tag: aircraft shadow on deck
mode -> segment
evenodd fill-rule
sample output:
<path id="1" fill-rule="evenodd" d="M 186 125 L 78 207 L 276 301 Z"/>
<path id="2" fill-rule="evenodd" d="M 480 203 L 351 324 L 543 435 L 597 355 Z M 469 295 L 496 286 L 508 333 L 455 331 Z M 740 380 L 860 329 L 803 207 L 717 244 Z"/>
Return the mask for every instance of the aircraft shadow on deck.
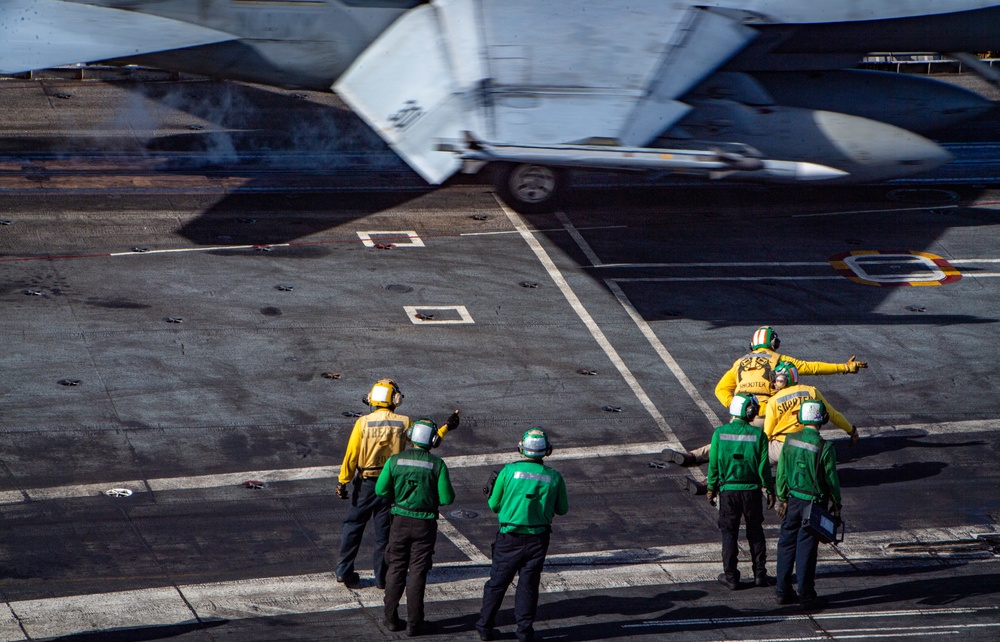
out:
<path id="1" fill-rule="evenodd" d="M 148 142 L 150 152 L 200 150 L 202 154 L 166 162 L 162 171 L 199 173 L 218 172 L 252 177 L 241 191 L 231 192 L 177 232 L 197 245 L 286 243 L 407 202 L 434 190 L 413 173 L 361 119 L 346 109 L 307 101 L 308 94 L 292 94 L 244 84 L 210 83 L 205 84 L 136 86 L 148 97 L 218 125 L 218 131 L 160 137 Z M 974 185 L 936 185 L 929 189 L 903 182 L 873 186 L 693 185 L 685 181 L 659 182 L 654 174 L 575 172 L 563 209 L 571 214 L 603 209 L 622 213 L 621 221 L 627 225 L 629 210 L 663 206 L 663 244 L 617 235 L 615 253 L 634 263 L 721 261 L 823 261 L 839 251 L 863 250 L 926 251 L 949 229 L 995 222 L 996 211 L 953 207 L 975 201 L 985 187 Z M 995 323 L 998 319 L 931 309 L 883 311 L 883 303 L 897 288 L 860 286 L 847 280 L 829 282 L 835 293 L 826 297 L 809 294 L 805 308 L 787 302 L 804 299 L 801 282 L 776 279 L 753 281 L 640 282 L 638 287 L 623 286 L 631 302 L 647 322 L 683 318 L 708 321 L 717 327 L 747 324 L 746 307 L 731 302 L 755 300 L 773 325 L 795 325 L 807 318 L 821 319 L 823 324 L 914 325 L 941 326 Z M 548 238 L 582 263 L 586 260 L 566 233 L 553 232 Z M 656 270 L 643 272 L 592 269 L 594 278 L 660 276 Z M 551 215 L 527 217 L 539 230 L 561 227 Z M 814 216 L 810 214 L 884 209 L 859 217 Z M 942 137 L 960 136 L 970 128 L 967 122 Z M 247 211 L 273 211 L 274 215 L 259 214 L 247 222 Z M 391 174 L 391 188 L 380 179 Z M 981 268 L 962 267 L 968 275 Z M 452 180 L 485 180 L 459 176 Z M 229 157 L 214 154 L 233 150 Z"/>
<path id="2" fill-rule="evenodd" d="M 778 326 L 806 324 L 826 326 L 856 325 L 860 319 L 867 325 L 910 325 L 943 326 L 997 323 L 998 317 L 955 313 L 922 307 L 886 311 L 883 302 L 899 288 L 858 285 L 847 280 L 826 282 L 831 291 L 827 296 L 804 292 L 801 282 L 764 278 L 757 281 L 641 281 L 621 284 L 630 302 L 647 322 L 681 319 L 706 321 L 718 328 L 748 325 L 747 308 L 733 302 L 756 300 L 755 309 L 768 311 L 764 322 Z M 307 192 L 298 190 L 281 193 L 280 188 L 269 194 L 231 193 L 204 211 L 202 215 L 177 230 L 180 235 L 199 245 L 286 244 L 358 218 L 395 207 L 426 194 L 431 188 L 412 191 Z M 960 216 L 923 215 L 905 248 L 885 247 L 872 223 L 865 223 L 865 231 L 853 226 L 849 232 L 827 221 L 806 232 L 812 237 L 830 239 L 833 249 L 819 256 L 786 255 L 769 259 L 779 261 L 823 260 L 837 251 L 868 249 L 923 251 L 951 228 L 979 225 L 977 213 Z M 643 239 L 625 240 L 615 251 L 638 262 L 679 262 L 704 260 L 696 252 L 683 259 L 666 248 L 662 254 L 644 254 Z M 747 228 L 746 241 L 719 240 L 714 249 L 718 255 L 728 254 L 732 260 L 768 261 L 758 255 L 739 255 L 740 249 L 755 242 L 751 230 L 760 223 L 751 219 L 726 223 L 731 228 Z M 683 241 L 680 237 L 691 235 L 690 247 L 701 247 L 705 231 L 680 216 L 676 223 L 665 228 L 664 235 Z M 664 272 L 648 271 L 643 273 L 588 269 L 589 274 L 599 280 L 647 276 L 654 279 Z M 548 239 L 589 268 L 577 247 L 561 232 L 547 232 Z M 648 204 L 678 196 L 678 191 L 669 188 L 643 189 Z M 553 217 L 536 215 L 529 219 L 540 230 L 560 227 Z M 594 190 L 579 194 L 578 198 L 591 197 L 588 208 L 598 200 L 613 198 L 615 193 Z M 839 237 L 866 232 L 869 239 L 859 246 L 852 237 L 838 243 Z M 839 208 L 851 209 L 841 190 Z M 742 199 L 739 188 L 724 190 Z M 967 275 L 983 268 L 962 268 Z M 805 305 L 788 305 L 797 301 Z"/>
<path id="3" fill-rule="evenodd" d="M 345 223 L 345 211 L 358 218 L 400 205 L 420 195 L 416 192 L 365 192 L 356 193 L 301 193 L 297 192 L 262 194 L 237 193 L 228 195 L 208 209 L 200 216 L 179 228 L 178 234 L 196 244 L 204 246 L 237 245 L 273 245 L 293 242 Z M 314 256 L 323 251 L 316 245 L 280 249 L 280 256 Z M 329 216 L 323 216 L 321 212 L 330 212 Z M 313 215 L 304 215 L 307 210 Z"/>
<path id="4" fill-rule="evenodd" d="M 172 153 L 157 168 L 165 173 L 247 177 L 245 186 L 226 195 L 177 231 L 179 235 L 199 245 L 267 245 L 287 243 L 418 198 L 433 189 L 412 172 L 362 120 L 346 108 L 309 100 L 310 92 L 288 92 L 240 83 L 207 81 L 191 83 L 140 83 L 128 85 L 137 95 L 191 115 L 194 120 L 212 124 L 190 133 L 148 137 L 144 147 L 149 154 Z M 951 207 L 974 201 L 985 185 L 936 185 L 922 197 L 920 186 L 907 190 L 907 183 L 852 187 L 816 187 L 741 185 L 704 187 L 677 180 L 670 184 L 651 182 L 651 176 L 576 172 L 570 176 L 576 187 L 563 203 L 568 214 L 598 209 L 622 213 L 620 221 L 627 226 L 630 209 L 663 206 L 663 238 L 670 238 L 669 246 L 616 235 L 616 252 L 634 262 L 664 263 L 713 260 L 748 261 L 820 261 L 837 252 L 861 249 L 924 251 L 951 228 L 994 223 L 995 211 Z M 823 325 L 857 324 L 859 317 L 868 325 L 918 324 L 936 326 L 996 323 L 998 319 L 931 309 L 887 313 L 879 308 L 896 288 L 859 286 L 848 281 L 831 281 L 833 288 L 850 288 L 849 297 L 842 291 L 826 297 L 809 294 L 807 305 L 787 305 L 804 296 L 798 281 L 764 279 L 755 281 L 638 282 L 622 286 L 639 313 L 647 322 L 683 318 L 706 321 L 717 327 L 748 324 L 746 312 L 732 301 L 756 300 L 772 325 L 810 324 Z M 905 213 L 872 213 L 860 219 L 831 216 L 788 218 L 788 210 L 809 214 L 867 209 L 874 202 Z M 782 245 L 782 235 L 815 240 L 825 248 L 820 256 Z M 566 233 L 554 232 L 548 238 L 584 264 L 584 257 Z M 540 230 L 560 227 L 551 215 L 527 217 Z M 590 270 L 595 279 L 610 279 L 626 275 L 622 270 Z M 942 132 L 943 138 L 967 136 L 976 124 L 962 123 L 956 133 Z M 906 229 L 905 248 L 886 234 Z M 902 190 L 909 193 L 902 199 L 889 200 L 885 195 Z M 943 195 L 942 210 L 930 207 Z"/>
<path id="5" fill-rule="evenodd" d="M 146 97 L 190 114 L 197 120 L 213 123 L 203 131 L 152 138 L 145 145 L 150 155 L 167 152 L 175 155 L 159 164 L 157 169 L 166 173 L 249 178 L 244 187 L 227 195 L 192 222 L 179 229 L 180 236 L 200 245 L 239 244 L 281 244 L 303 238 L 342 223 L 347 212 L 358 218 L 400 205 L 431 190 L 363 121 L 347 109 L 309 101 L 309 92 L 282 92 L 244 84 L 218 82 L 155 85 L 135 86 Z M 294 216 L 295 211 L 330 212 L 337 216 Z M 246 212 L 272 211 L 274 216 L 254 214 L 249 222 Z"/>

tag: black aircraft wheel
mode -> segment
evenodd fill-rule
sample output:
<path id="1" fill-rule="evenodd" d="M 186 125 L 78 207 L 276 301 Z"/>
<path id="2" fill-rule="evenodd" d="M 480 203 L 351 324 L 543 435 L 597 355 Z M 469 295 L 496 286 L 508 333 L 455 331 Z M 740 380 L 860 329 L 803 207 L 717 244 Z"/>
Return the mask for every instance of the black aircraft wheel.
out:
<path id="1" fill-rule="evenodd" d="M 555 209 L 563 181 L 563 175 L 559 170 L 543 165 L 505 163 L 499 167 L 495 179 L 495 187 L 499 196 L 506 204 L 519 213 L 528 214 L 551 212 Z"/>

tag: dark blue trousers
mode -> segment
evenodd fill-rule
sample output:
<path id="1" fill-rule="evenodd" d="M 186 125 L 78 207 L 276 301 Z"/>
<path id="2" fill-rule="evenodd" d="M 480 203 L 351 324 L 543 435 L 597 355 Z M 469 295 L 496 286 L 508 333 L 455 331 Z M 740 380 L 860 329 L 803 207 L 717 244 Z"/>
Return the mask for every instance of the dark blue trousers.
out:
<path id="1" fill-rule="evenodd" d="M 339 578 L 354 571 L 354 561 L 359 551 L 366 525 L 369 520 L 374 519 L 375 533 L 375 546 L 372 559 L 376 585 L 384 585 L 387 567 L 384 558 L 391 524 L 390 501 L 375 494 L 376 479 L 367 479 L 354 483 L 350 509 L 343 523 L 340 559 L 335 572 Z"/>
<path id="2" fill-rule="evenodd" d="M 755 577 L 766 575 L 766 540 L 763 528 L 763 492 L 759 489 L 746 491 L 721 491 L 719 495 L 720 508 L 718 522 L 722 538 L 722 557 L 724 572 L 729 579 L 735 582 L 739 582 L 740 574 L 737 566 L 738 558 L 738 539 L 741 517 L 745 524 L 746 538 L 749 544 L 753 572 Z"/>
<path id="3" fill-rule="evenodd" d="M 431 568 L 437 533 L 437 519 L 417 519 L 394 514 L 390 533 L 390 538 L 386 553 L 386 563 L 388 567 L 384 600 L 386 622 L 392 622 L 398 617 L 397 609 L 405 589 L 407 604 L 407 627 L 414 630 L 424 619 L 424 597 L 427 576 Z"/>
<path id="4" fill-rule="evenodd" d="M 538 604 L 540 578 L 550 539 L 549 532 L 538 535 L 525 535 L 510 533 L 498 533 L 492 548 L 492 562 L 490 578 L 485 585 L 480 617 L 475 626 L 481 632 L 493 629 L 497 612 L 500 608 L 505 594 L 515 575 L 519 576 L 515 595 L 516 636 L 520 642 L 529 642 L 534 639 L 533 623 Z"/>
<path id="5" fill-rule="evenodd" d="M 787 511 L 781 526 L 777 549 L 776 596 L 782 598 L 793 594 L 792 581 L 793 571 L 797 580 L 799 597 L 803 599 L 811 599 L 816 597 L 815 584 L 815 576 L 817 561 L 818 540 L 803 529 L 803 511 L 812 503 L 789 495 Z"/>

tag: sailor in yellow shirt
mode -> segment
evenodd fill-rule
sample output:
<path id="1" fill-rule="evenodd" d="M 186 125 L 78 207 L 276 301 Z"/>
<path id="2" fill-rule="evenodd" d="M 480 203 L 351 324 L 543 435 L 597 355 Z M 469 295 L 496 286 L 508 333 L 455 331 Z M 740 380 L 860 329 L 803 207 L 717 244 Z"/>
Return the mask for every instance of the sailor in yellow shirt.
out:
<path id="1" fill-rule="evenodd" d="M 407 443 L 407 432 L 413 424 L 409 417 L 395 412 L 396 407 L 402 403 L 403 395 L 396 383 L 390 379 L 381 379 L 374 385 L 363 401 L 373 408 L 372 412 L 357 419 L 350 437 L 338 479 L 337 496 L 344 500 L 351 499 L 351 506 L 343 524 L 340 559 L 336 569 L 337 581 L 351 587 L 357 585 L 360 579 L 354 568 L 355 559 L 358 554 L 367 522 L 373 519 L 375 523 L 375 549 L 373 553 L 373 566 L 376 588 L 384 588 L 387 566 L 384 560 L 384 554 L 389 539 L 391 502 L 375 493 L 376 483 L 383 468 L 390 457 L 405 450 Z M 457 409 L 437 432 L 439 438 L 460 426 Z M 347 485 L 353 482 L 353 492 L 349 492 Z"/>
<path id="2" fill-rule="evenodd" d="M 774 370 L 780 361 L 786 361 L 795 365 L 800 375 L 857 374 L 860 369 L 868 367 L 866 362 L 856 360 L 854 356 L 842 364 L 800 360 L 777 352 L 781 341 L 772 327 L 764 325 L 755 331 L 750 342 L 750 352 L 737 359 L 716 385 L 715 395 L 727 410 L 736 394 L 753 395 L 759 400 L 761 410 L 753 425 L 760 428 L 764 427 L 767 401 L 774 392 L 773 383 Z M 676 451 L 669 449 L 662 451 L 671 462 L 684 466 L 692 466 L 708 462 L 710 443 L 689 452 Z"/>
<path id="3" fill-rule="evenodd" d="M 799 375 L 857 374 L 861 368 L 867 368 L 867 362 L 859 361 L 853 356 L 843 364 L 801 360 L 776 352 L 781 343 L 773 328 L 764 325 L 755 332 L 751 341 L 751 352 L 740 357 L 718 382 L 715 389 L 716 398 L 728 409 L 735 394 L 752 394 L 756 396 L 764 412 L 766 402 L 773 393 L 773 375 L 778 363 L 784 361 L 793 364 L 797 369 Z M 763 417 L 758 417 L 758 423 L 763 424 Z"/>
<path id="4" fill-rule="evenodd" d="M 774 375 L 776 391 L 768 400 L 764 430 L 769 442 L 769 459 L 772 466 L 777 464 L 786 436 L 802 431 L 804 427 L 798 420 L 799 409 L 804 400 L 815 400 L 823 403 L 829 416 L 829 421 L 846 432 L 850 437 L 852 446 L 856 444 L 859 438 L 858 431 L 841 413 L 834 409 L 815 387 L 798 383 L 798 371 L 794 364 L 786 361 L 778 362 Z"/>

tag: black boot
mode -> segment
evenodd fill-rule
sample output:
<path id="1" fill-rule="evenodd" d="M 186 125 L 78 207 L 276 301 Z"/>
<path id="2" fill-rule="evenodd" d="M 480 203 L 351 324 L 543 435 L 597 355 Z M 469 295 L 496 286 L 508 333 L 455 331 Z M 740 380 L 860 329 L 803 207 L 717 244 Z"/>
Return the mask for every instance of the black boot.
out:
<path id="1" fill-rule="evenodd" d="M 730 576 L 725 573 L 721 573 L 717 578 L 719 582 L 731 590 L 736 590 L 739 586 L 739 578 L 737 577 Z"/>
<path id="2" fill-rule="evenodd" d="M 678 451 L 667 448 L 663 450 L 661 454 L 665 455 L 667 460 L 680 466 L 689 467 L 696 465 L 697 461 L 695 455 L 689 452 Z"/>

